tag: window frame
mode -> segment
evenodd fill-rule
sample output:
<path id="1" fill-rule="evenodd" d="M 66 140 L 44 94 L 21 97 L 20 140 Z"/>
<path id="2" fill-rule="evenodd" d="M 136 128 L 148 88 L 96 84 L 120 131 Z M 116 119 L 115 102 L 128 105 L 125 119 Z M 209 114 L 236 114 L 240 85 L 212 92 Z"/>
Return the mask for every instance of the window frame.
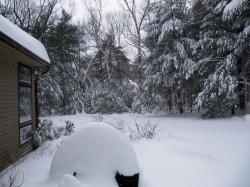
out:
<path id="1" fill-rule="evenodd" d="M 21 129 L 26 127 L 30 125 L 32 130 L 33 128 L 33 87 L 32 82 L 33 84 L 32 68 L 19 62 L 18 65 L 18 130 L 19 142 L 19 146 L 23 146 L 24 145 L 32 140 L 32 137 L 29 138 L 23 142 L 21 142 L 21 137 L 20 135 Z M 32 89 L 31 90 L 31 120 L 26 121 L 21 123 L 20 120 L 20 87 L 24 87 Z M 31 73 L 30 78 L 31 83 L 25 82 L 20 81 L 20 67 L 24 67 L 30 70 Z"/>

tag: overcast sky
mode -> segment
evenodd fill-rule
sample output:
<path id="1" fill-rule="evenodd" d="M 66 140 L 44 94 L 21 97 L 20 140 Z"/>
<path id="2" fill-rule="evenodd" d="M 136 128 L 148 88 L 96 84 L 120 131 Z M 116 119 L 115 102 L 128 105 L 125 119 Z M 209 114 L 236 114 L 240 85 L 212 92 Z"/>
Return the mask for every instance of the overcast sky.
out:
<path id="1" fill-rule="evenodd" d="M 87 16 L 87 12 L 85 7 L 84 4 L 84 0 L 63 0 L 63 8 L 70 13 L 72 13 L 71 11 L 72 11 L 70 7 L 70 3 L 74 3 L 75 5 L 75 11 L 73 12 L 73 21 L 76 22 L 81 21 Z M 122 9 L 120 4 L 121 0 L 103 0 L 104 6 L 103 11 L 104 9 L 104 13 L 106 13 L 116 11 L 121 11 Z M 124 48 L 127 53 L 128 58 L 132 59 L 135 57 L 136 51 L 133 47 L 127 45 L 123 45 Z M 141 2 L 144 0 L 136 0 L 136 2 Z M 86 0 L 89 1 L 93 1 L 91 0 Z"/>
<path id="2" fill-rule="evenodd" d="M 77 22 L 78 21 L 83 19 L 86 14 L 86 10 L 83 3 L 83 0 L 64 0 L 63 3 L 63 8 L 65 8 L 68 12 L 72 11 L 70 9 L 70 5 L 71 3 L 75 4 L 75 11 L 73 12 L 74 18 L 73 16 L 73 20 Z M 119 0 L 103 0 L 104 4 L 104 12 L 117 11 L 121 10 L 121 8 L 119 4 Z M 88 0 L 91 1 L 93 0 Z"/>

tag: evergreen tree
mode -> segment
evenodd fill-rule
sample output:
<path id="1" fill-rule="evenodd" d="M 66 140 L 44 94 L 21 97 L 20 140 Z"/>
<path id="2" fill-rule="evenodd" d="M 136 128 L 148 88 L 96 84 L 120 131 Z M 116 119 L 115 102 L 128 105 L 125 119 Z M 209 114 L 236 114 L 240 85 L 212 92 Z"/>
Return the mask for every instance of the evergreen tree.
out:
<path id="1" fill-rule="evenodd" d="M 206 14 L 203 20 L 200 20 L 200 26 L 199 39 L 194 51 L 198 65 L 199 78 L 201 83 L 201 90 L 197 97 L 197 106 L 201 108 L 204 113 L 204 117 L 216 117 L 231 113 L 234 114 L 239 103 L 241 109 L 245 109 L 245 98 L 242 99 L 243 94 L 242 93 L 241 75 L 243 67 L 240 58 L 246 58 L 241 54 L 237 54 L 238 48 L 239 46 L 238 37 L 242 38 L 239 30 L 243 30 L 240 27 L 241 23 L 236 21 L 230 23 L 226 17 L 225 11 L 229 2 L 217 0 L 211 0 L 209 1 L 199 1 L 200 5 L 206 8 Z M 244 20 L 244 18 L 240 18 L 238 13 L 237 19 Z M 195 6 L 193 12 L 199 11 Z"/>
<path id="2" fill-rule="evenodd" d="M 95 60 L 92 66 L 92 68 L 89 74 L 90 74 L 91 78 L 93 78 L 97 79 L 102 82 L 105 80 L 110 80 L 114 79 L 118 81 L 123 81 L 121 80 L 127 77 L 128 77 L 128 72 L 129 68 L 128 59 L 124 54 L 121 47 L 120 46 L 116 46 L 114 38 L 112 35 L 108 35 L 104 41 L 102 45 L 100 50 L 99 50 Z"/>
<path id="3" fill-rule="evenodd" d="M 133 95 L 130 88 L 131 86 L 128 79 L 129 67 L 128 59 L 125 55 L 120 46 L 116 46 L 114 38 L 112 35 L 108 35 L 103 42 L 89 71 L 87 88 L 85 95 L 85 111 L 92 113 L 105 113 L 122 112 L 129 111 L 131 107 Z"/>
<path id="4" fill-rule="evenodd" d="M 71 22 L 71 16 L 63 10 L 60 20 L 54 26 L 50 28 L 47 34 L 45 44 L 51 60 L 51 65 L 48 73 L 41 79 L 39 83 L 40 85 L 39 89 L 41 101 L 49 104 L 49 107 L 57 113 L 66 114 L 71 114 L 77 112 L 75 106 L 75 95 L 77 92 L 78 86 L 75 81 L 76 75 L 76 63 L 79 63 L 79 59 L 78 55 L 79 51 L 79 34 L 77 26 L 73 25 Z M 48 101 L 54 101 L 51 103 Z M 51 113 L 51 111 L 47 111 L 47 112 Z"/>
<path id="5" fill-rule="evenodd" d="M 249 102 L 249 76 L 250 68 L 249 64 L 250 54 L 250 20 L 249 22 L 250 14 L 250 1 L 246 0 L 240 1 L 233 0 L 228 2 L 223 10 L 223 14 L 222 18 L 225 24 L 228 24 L 236 37 L 234 42 L 233 53 L 235 55 L 237 63 L 237 74 L 238 86 L 237 90 L 238 100 L 240 110 L 245 111 L 246 107 L 246 103 Z"/>
<path id="6" fill-rule="evenodd" d="M 121 47 L 121 36 L 126 35 L 116 31 L 113 23 L 109 23 L 108 27 L 103 26 L 101 10 L 93 9 L 88 23 L 84 28 L 85 36 L 79 27 L 71 22 L 71 16 L 63 10 L 61 15 L 52 12 L 58 1 L 49 1 L 46 7 L 39 13 L 41 4 L 29 0 L 27 6 L 19 1 L 20 6 L 15 6 L 19 14 L 13 15 L 13 3 L 0 8 L 0 13 L 6 16 L 25 30 L 40 40 L 45 44 L 51 60 L 51 65 L 48 72 L 40 77 L 38 86 L 40 110 L 41 115 L 55 114 L 73 114 L 77 112 L 98 113 L 108 113 L 133 111 L 140 112 L 145 109 L 150 111 L 157 110 L 164 110 L 182 113 L 188 111 L 193 112 L 194 108 L 202 112 L 203 117 L 217 117 L 246 111 L 250 98 L 250 0 L 194 0 L 190 8 L 186 7 L 186 0 L 159 0 L 147 5 L 146 15 L 142 21 L 147 21 L 146 17 L 150 16 L 149 23 L 145 26 L 146 36 L 144 42 L 141 33 L 142 26 L 139 30 L 140 39 L 137 58 L 134 64 L 130 64 L 123 47 Z M 88 39 L 95 44 L 94 50 L 85 46 Z M 148 51 L 145 52 L 145 59 L 142 58 L 141 47 L 145 45 Z M 27 19 L 26 14 L 28 10 L 35 10 L 30 14 L 35 18 Z M 89 56 L 85 50 L 98 52 Z M 18 22 L 17 16 L 23 16 Z M 141 67 L 138 74 L 138 63 Z M 131 14 L 137 11 L 131 9 Z"/>
<path id="7" fill-rule="evenodd" d="M 170 112 L 175 105 L 180 113 L 184 113 L 184 105 L 185 103 L 184 98 L 186 90 L 184 89 L 184 85 L 188 82 L 192 74 L 192 70 L 194 62 L 189 58 L 188 50 L 190 41 L 186 36 L 187 22 L 187 16 L 185 11 L 186 3 L 184 0 L 171 0 L 169 1 L 158 1 L 154 7 L 152 14 L 153 16 L 153 21 L 149 23 L 147 31 L 146 45 L 150 51 L 150 55 L 147 61 L 147 66 L 145 74 L 147 75 L 146 81 L 144 82 L 146 95 L 146 102 L 148 106 L 160 106 L 160 108 L 167 106 Z"/>

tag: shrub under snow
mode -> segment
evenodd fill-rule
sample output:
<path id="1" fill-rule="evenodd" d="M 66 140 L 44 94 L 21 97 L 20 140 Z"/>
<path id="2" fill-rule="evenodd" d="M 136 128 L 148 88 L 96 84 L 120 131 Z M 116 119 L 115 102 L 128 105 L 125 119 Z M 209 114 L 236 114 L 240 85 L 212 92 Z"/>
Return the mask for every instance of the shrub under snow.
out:
<path id="1" fill-rule="evenodd" d="M 128 128 L 129 132 L 129 135 L 130 139 L 134 141 L 134 140 L 149 139 L 153 139 L 157 134 L 159 130 L 158 125 L 156 124 L 154 124 L 149 121 L 147 121 L 147 122 L 143 124 L 137 124 L 139 123 L 135 122 L 135 128 Z"/>
<path id="2" fill-rule="evenodd" d="M 59 138 L 62 136 L 66 136 L 71 135 L 72 132 L 74 132 L 75 125 L 70 121 L 68 120 L 64 122 L 66 123 L 62 126 L 54 126 L 52 120 L 44 119 L 43 120 L 39 120 L 38 127 L 34 132 L 33 135 L 33 142 L 36 147 L 38 147 L 42 145 L 45 141 L 51 141 Z"/>

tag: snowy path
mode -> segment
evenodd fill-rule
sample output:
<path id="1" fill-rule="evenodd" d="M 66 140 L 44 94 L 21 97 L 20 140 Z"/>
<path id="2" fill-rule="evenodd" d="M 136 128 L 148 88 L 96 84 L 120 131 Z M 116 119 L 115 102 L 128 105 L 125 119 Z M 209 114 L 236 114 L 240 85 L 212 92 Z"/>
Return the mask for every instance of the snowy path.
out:
<path id="1" fill-rule="evenodd" d="M 103 115 L 103 121 L 114 126 L 121 124 L 132 127 L 135 123 L 141 124 L 150 120 L 151 123 L 158 124 L 160 129 L 157 136 L 152 140 L 146 140 L 134 141 L 133 145 L 137 154 L 141 172 L 141 176 L 140 187 L 250 187 L 250 121 L 245 118 L 236 118 L 212 120 L 201 120 L 197 118 L 184 118 L 170 117 L 147 115 L 123 114 Z M 42 154 L 38 151 L 29 155 L 25 161 L 19 165 L 19 169 L 24 171 L 26 180 L 23 187 L 42 186 L 47 186 L 40 182 L 47 180 L 49 173 L 49 168 L 53 153 L 53 146 Z M 55 125 L 60 125 L 65 119 L 70 120 L 76 124 L 76 130 L 80 128 L 89 122 L 97 120 L 96 115 L 76 115 L 74 116 L 60 116 L 51 118 Z"/>

